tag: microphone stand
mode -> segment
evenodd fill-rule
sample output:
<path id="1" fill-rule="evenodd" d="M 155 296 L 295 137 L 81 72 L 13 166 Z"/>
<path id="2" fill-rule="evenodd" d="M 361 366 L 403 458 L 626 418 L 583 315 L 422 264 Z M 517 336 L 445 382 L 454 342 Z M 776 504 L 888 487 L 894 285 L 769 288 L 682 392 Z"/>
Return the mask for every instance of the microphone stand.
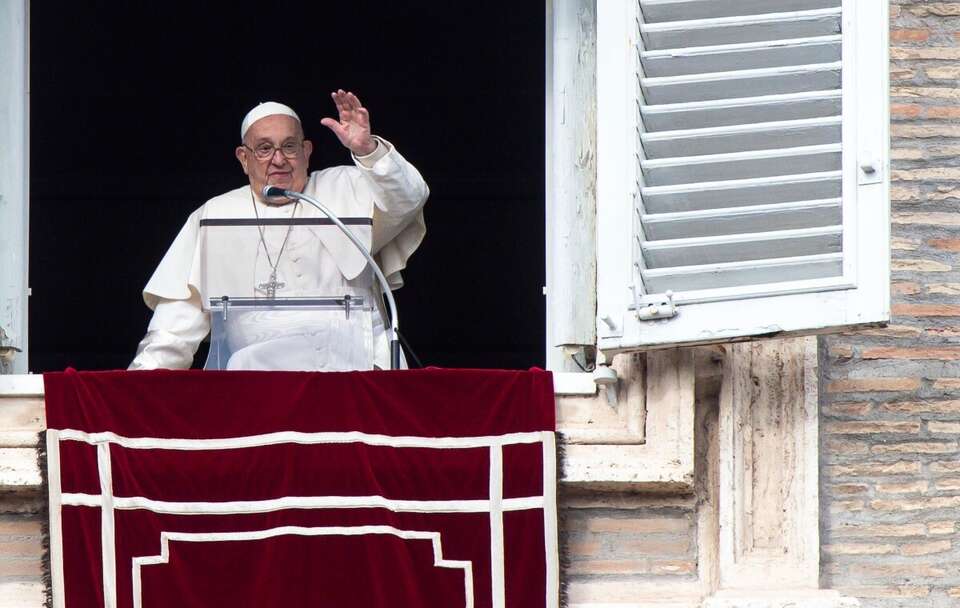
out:
<path id="1" fill-rule="evenodd" d="M 398 311 L 396 303 L 388 282 L 382 271 L 370 253 L 354 233 L 342 223 L 338 217 L 317 200 L 305 194 L 268 185 L 263 187 L 262 194 L 264 198 L 283 197 L 305 201 L 319 210 L 335 224 L 351 241 L 364 256 L 372 268 L 390 307 L 391 313 L 391 323 L 389 328 L 390 358 L 390 370 L 396 370 L 400 368 L 400 349 Z"/>

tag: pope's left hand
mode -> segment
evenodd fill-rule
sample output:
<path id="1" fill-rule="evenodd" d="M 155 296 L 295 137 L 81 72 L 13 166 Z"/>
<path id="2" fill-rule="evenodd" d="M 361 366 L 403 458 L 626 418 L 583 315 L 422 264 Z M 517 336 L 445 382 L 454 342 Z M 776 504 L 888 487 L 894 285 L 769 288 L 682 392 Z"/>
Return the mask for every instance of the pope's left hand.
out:
<path id="1" fill-rule="evenodd" d="M 362 105 L 359 99 L 352 93 L 339 89 L 331 95 L 339 114 L 339 121 L 332 118 L 323 118 L 320 123 L 329 128 L 337 137 L 341 143 L 357 156 L 365 156 L 376 150 L 377 142 L 371 135 L 369 113 Z"/>

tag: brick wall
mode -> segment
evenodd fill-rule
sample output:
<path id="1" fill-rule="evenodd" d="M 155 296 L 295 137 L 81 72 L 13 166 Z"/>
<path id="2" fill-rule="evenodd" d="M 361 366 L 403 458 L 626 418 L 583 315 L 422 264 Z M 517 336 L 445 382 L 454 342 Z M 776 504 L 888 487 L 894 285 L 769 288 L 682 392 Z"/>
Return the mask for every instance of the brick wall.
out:
<path id="1" fill-rule="evenodd" d="M 822 553 L 823 584 L 859 597 L 865 607 L 960 606 L 960 314 L 960 72 L 960 2 L 891 1 L 892 226 L 892 321 L 888 328 L 822 339 L 821 443 Z"/>
<path id="2" fill-rule="evenodd" d="M 568 559 L 564 571 L 566 583 L 603 581 L 695 581 L 697 573 L 696 502 L 693 498 L 659 498 L 639 495 L 638 494 L 566 494 L 561 499 L 562 531 Z"/>
<path id="3" fill-rule="evenodd" d="M 7 582 L 23 582 L 28 583 L 39 582 L 42 572 L 41 520 L 36 513 L 16 514 L 0 514 L 0 580 Z"/>
<path id="4" fill-rule="evenodd" d="M 0 608 L 40 608 L 43 604 L 43 551 L 42 534 L 46 517 L 45 492 L 38 485 L 39 477 L 34 466 L 37 456 L 35 447 L 42 424 L 42 399 L 35 397 L 24 397 L 0 394 Z"/>
<path id="5" fill-rule="evenodd" d="M 35 493 L 22 494 L 15 492 L 0 492 L 0 608 L 39 608 L 42 604 L 42 580 L 43 568 L 42 519 L 45 514 L 43 500 Z"/>

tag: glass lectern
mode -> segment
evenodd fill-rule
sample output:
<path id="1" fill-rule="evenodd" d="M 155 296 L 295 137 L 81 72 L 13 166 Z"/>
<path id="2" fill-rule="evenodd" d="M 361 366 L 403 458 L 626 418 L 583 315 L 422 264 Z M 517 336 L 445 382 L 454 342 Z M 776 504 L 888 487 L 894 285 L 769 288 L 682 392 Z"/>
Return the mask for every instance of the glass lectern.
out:
<path id="1" fill-rule="evenodd" d="M 211 343 L 205 370 L 262 370 L 329 371 L 370 370 L 374 367 L 373 315 L 377 313 L 369 299 L 359 296 L 342 295 L 333 297 L 299 298 L 238 298 L 228 297 L 210 298 L 211 330 Z"/>

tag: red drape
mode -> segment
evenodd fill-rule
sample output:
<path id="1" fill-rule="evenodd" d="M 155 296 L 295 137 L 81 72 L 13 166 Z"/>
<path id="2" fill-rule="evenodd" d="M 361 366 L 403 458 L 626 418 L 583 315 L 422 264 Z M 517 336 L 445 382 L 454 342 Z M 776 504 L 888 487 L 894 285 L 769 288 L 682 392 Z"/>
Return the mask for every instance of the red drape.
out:
<path id="1" fill-rule="evenodd" d="M 554 608 L 557 595 L 554 411 L 551 375 L 542 371 L 430 370 L 389 372 L 317 373 L 180 371 L 63 373 L 46 374 L 48 473 L 51 503 L 51 548 L 54 601 L 66 607 L 255 606 Z"/>

